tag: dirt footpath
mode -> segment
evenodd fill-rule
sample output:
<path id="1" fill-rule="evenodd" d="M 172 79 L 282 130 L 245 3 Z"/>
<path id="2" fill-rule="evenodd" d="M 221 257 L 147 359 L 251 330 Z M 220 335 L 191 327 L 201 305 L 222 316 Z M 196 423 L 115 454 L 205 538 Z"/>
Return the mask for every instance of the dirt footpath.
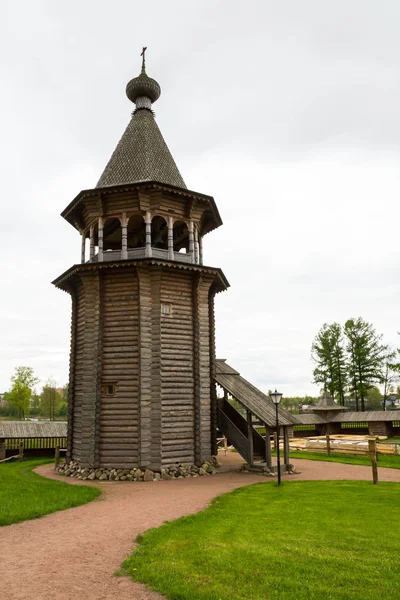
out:
<path id="1" fill-rule="evenodd" d="M 157 527 L 165 521 L 198 511 L 206 507 L 215 496 L 242 486 L 267 479 L 256 475 L 228 471 L 215 476 L 192 478 L 179 480 L 141 483 L 123 482 L 103 482 L 94 484 L 104 492 L 101 498 L 83 506 L 52 514 L 38 519 L 0 528 L 0 598 L 13 600 L 159 600 L 163 597 L 126 578 L 113 577 L 113 573 L 132 550 L 137 535 L 152 527 Z M 368 467 L 301 460 L 296 465 L 302 474 L 284 477 L 288 480 L 326 480 L 339 479 L 370 480 L 372 470 Z M 37 468 L 39 474 L 77 485 L 89 483 L 55 476 L 51 465 Z M 400 481 L 400 470 L 390 469 L 379 469 L 380 481 Z M 243 462 L 239 455 L 231 453 L 220 459 L 227 468 L 237 466 Z"/>

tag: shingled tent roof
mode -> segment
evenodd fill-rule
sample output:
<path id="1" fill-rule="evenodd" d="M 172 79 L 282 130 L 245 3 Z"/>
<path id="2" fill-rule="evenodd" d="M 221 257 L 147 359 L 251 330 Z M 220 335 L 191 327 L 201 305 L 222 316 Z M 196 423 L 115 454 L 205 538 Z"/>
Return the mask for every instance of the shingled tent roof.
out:
<path id="1" fill-rule="evenodd" d="M 137 105 L 131 119 L 97 184 L 96 188 L 146 181 L 154 181 L 183 188 L 186 186 L 157 124 L 152 109 L 152 104 L 157 100 L 161 93 L 160 85 L 154 80 L 147 76 L 143 62 L 142 71 L 140 75 L 129 82 L 126 91 L 128 98 Z"/>
<path id="2" fill-rule="evenodd" d="M 320 411 L 341 411 L 348 410 L 348 408 L 343 406 L 339 406 L 335 401 L 327 392 L 323 392 L 323 393 L 318 403 L 314 407 L 310 407 L 310 410 L 317 412 Z"/>

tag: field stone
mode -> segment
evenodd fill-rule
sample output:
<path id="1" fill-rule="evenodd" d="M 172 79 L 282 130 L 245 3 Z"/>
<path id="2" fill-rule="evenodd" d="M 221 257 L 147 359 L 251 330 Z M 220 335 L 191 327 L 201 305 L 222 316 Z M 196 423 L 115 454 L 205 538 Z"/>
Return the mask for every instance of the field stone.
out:
<path id="1" fill-rule="evenodd" d="M 90 480 L 94 480 L 95 478 L 95 473 L 93 472 L 89 474 L 88 479 Z"/>
<path id="2" fill-rule="evenodd" d="M 143 479 L 145 481 L 152 481 L 153 479 L 154 474 L 152 470 L 146 469 L 144 474 Z"/>

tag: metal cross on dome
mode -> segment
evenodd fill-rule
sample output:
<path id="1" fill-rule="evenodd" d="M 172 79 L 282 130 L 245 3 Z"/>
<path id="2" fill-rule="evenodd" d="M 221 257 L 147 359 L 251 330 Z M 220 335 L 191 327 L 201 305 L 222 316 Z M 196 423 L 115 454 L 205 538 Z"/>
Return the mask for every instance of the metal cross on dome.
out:
<path id="1" fill-rule="evenodd" d="M 142 58 L 142 71 L 145 71 L 145 53 L 147 49 L 147 47 L 143 47 L 142 50 L 141 54 Z"/>

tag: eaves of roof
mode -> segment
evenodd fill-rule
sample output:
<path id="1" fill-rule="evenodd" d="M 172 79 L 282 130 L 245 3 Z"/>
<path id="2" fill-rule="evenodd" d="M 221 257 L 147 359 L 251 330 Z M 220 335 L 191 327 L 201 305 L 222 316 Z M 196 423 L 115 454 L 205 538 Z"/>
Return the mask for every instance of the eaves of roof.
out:
<path id="1" fill-rule="evenodd" d="M 76 274 L 82 272 L 87 272 L 92 270 L 96 270 L 114 268 L 120 268 L 136 266 L 156 265 L 171 268 L 196 271 L 209 273 L 215 275 L 218 279 L 220 283 L 218 292 L 226 290 L 230 285 L 222 270 L 218 268 L 176 261 L 168 261 L 160 259 L 148 258 L 141 258 L 139 259 L 122 260 L 106 262 L 89 262 L 81 264 L 75 264 L 53 281 L 52 284 L 61 289 L 65 289 L 64 284 Z"/>
<path id="2" fill-rule="evenodd" d="M 94 188 L 82 190 L 61 213 L 62 217 L 69 221 L 68 217 L 79 205 L 86 197 L 90 197 L 117 193 L 121 191 L 127 191 L 146 188 L 160 189 L 172 192 L 177 195 L 189 197 L 194 199 L 198 199 L 209 203 L 217 222 L 217 226 L 223 225 L 223 223 L 216 204 L 213 197 L 205 194 L 153 180 L 149 181 L 146 180 L 133 183 L 115 185 L 102 188 Z"/>

